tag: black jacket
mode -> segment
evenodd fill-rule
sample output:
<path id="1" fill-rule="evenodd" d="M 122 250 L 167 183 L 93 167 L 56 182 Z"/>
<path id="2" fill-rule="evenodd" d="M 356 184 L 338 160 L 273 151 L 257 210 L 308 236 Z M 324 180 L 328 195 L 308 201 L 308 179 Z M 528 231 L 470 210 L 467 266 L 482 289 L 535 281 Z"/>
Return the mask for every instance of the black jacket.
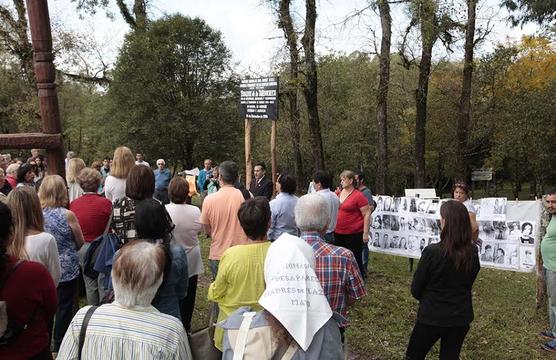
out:
<path id="1" fill-rule="evenodd" d="M 411 290 L 412 295 L 420 301 L 417 320 L 422 323 L 429 325 L 445 327 L 464 326 L 469 324 L 473 321 L 472 287 L 480 268 L 478 253 L 473 252 L 472 267 L 470 273 L 458 272 L 452 259 L 445 256 L 439 244 L 431 244 L 424 249 L 413 279 Z"/>
<path id="2" fill-rule="evenodd" d="M 255 178 L 251 182 L 249 190 L 253 195 L 254 197 L 259 196 L 265 196 L 269 201 L 273 194 L 273 187 L 272 180 L 268 177 L 265 174 L 259 183 Z"/>

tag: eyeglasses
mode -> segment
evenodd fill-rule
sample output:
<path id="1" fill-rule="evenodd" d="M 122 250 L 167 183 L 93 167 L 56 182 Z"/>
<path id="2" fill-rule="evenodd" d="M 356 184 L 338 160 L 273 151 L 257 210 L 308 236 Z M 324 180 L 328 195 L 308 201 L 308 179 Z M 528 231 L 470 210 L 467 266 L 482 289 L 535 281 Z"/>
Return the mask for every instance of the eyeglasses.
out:
<path id="1" fill-rule="evenodd" d="M 163 163 L 157 163 L 157 165 L 166 165 Z"/>

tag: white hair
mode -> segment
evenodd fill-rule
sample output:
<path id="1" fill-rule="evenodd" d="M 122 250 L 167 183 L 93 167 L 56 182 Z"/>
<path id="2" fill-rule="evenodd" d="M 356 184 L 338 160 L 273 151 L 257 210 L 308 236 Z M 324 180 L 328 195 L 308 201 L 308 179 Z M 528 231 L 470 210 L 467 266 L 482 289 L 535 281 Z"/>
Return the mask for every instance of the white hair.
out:
<path id="1" fill-rule="evenodd" d="M 131 242 L 116 253 L 111 274 L 113 283 L 114 293 L 114 300 L 121 305 L 125 307 L 143 306 L 144 307 L 149 306 L 154 298 L 159 287 L 162 284 L 165 259 L 165 253 L 161 246 L 156 244 L 141 240 Z"/>
<path id="2" fill-rule="evenodd" d="M 159 162 L 163 162 L 161 163 L 165 164 L 165 160 L 161 158 L 162 159 L 159 159 L 155 162 L 158 164 Z"/>
<path id="3" fill-rule="evenodd" d="M 7 167 L 6 172 L 9 175 L 15 175 L 17 172 L 20 166 L 19 164 L 15 163 L 13 164 L 11 164 Z"/>
<path id="4" fill-rule="evenodd" d="M 303 231 L 321 231 L 328 225 L 330 216 L 330 209 L 327 200 L 322 195 L 315 193 L 302 196 L 297 202 L 295 209 L 295 220 L 298 228 Z"/>

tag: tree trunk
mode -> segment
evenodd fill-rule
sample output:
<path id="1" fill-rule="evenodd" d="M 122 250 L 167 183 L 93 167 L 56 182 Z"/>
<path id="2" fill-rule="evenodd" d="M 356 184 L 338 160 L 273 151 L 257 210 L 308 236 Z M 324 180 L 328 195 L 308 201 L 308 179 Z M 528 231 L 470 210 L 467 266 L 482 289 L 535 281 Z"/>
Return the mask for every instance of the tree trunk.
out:
<path id="1" fill-rule="evenodd" d="M 324 170 L 324 155 L 318 110 L 317 85 L 317 72 L 314 49 L 316 16 L 317 17 L 315 0 L 306 0 L 306 18 L 304 34 L 302 40 L 305 56 L 305 61 L 306 83 L 303 90 L 304 96 L 306 101 L 308 117 L 308 121 L 314 166 L 314 171 Z"/>
<path id="2" fill-rule="evenodd" d="M 458 144 L 457 151 L 457 163 L 458 175 L 463 179 L 467 180 L 470 175 L 469 163 L 466 159 L 466 155 L 468 147 L 468 137 L 470 121 L 470 113 L 472 85 L 473 61 L 476 12 L 477 0 L 467 0 L 467 6 L 468 18 L 466 28 L 466 32 L 464 50 L 464 63 L 462 89 L 460 101 L 460 113 L 458 118 L 457 131 Z"/>
<path id="3" fill-rule="evenodd" d="M 432 58 L 432 50 L 435 42 L 438 36 L 436 13 L 437 5 L 432 1 L 424 1 L 420 4 L 420 8 L 421 48 L 421 59 L 419 65 L 419 74 L 418 87 L 416 91 L 416 118 L 415 141 L 415 179 L 414 184 L 415 188 L 421 188 L 425 186 L 425 156 L 426 134 L 427 107 L 428 87 Z"/>
<path id="4" fill-rule="evenodd" d="M 390 68 L 391 29 L 391 21 L 390 8 L 387 0 L 379 0 L 378 4 L 381 20 L 382 35 L 379 65 L 379 85 L 377 97 L 377 107 L 378 143 L 377 154 L 378 152 L 378 161 L 376 187 L 375 192 L 378 194 L 387 194 L 388 164 L 388 130 L 387 103 L 389 86 Z"/>
<path id="5" fill-rule="evenodd" d="M 291 0 L 280 0 L 279 9 L 279 26 L 283 31 L 286 38 L 290 56 L 290 82 L 287 93 L 289 110 L 290 132 L 292 143 L 296 179 L 298 184 L 302 184 L 303 172 L 302 159 L 300 145 L 300 121 L 298 101 L 299 71 L 299 52 L 297 46 L 297 37 L 290 12 L 290 6 Z"/>

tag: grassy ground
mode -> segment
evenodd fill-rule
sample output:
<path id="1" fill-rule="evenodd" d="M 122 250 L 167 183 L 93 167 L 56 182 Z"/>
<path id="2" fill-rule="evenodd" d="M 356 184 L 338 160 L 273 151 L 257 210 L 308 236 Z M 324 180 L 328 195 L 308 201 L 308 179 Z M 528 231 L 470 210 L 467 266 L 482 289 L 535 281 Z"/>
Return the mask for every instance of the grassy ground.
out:
<path id="1" fill-rule="evenodd" d="M 535 276 L 531 273 L 526 274 L 488 269 L 481 269 L 474 287 L 474 300 L 475 320 L 466 339 L 461 357 L 462 360 L 480 359 L 484 360 L 511 359 L 550 359 L 556 356 L 543 352 L 539 346 L 542 342 L 536 335 L 539 331 L 546 329 L 548 322 L 545 309 L 536 310 L 535 301 Z M 412 275 L 408 270 L 408 259 L 373 253 L 369 264 L 370 274 L 367 280 L 368 296 L 354 306 L 348 315 L 352 325 L 347 332 L 347 338 L 350 358 L 376 360 L 402 359 L 416 317 L 417 303 L 411 296 L 409 291 Z M 205 266 L 205 275 L 200 277 L 192 329 L 198 329 L 206 326 L 208 319 L 207 289 L 210 282 L 209 267 Z M 207 260 L 209 240 L 201 235 L 203 258 Z M 438 358 L 438 348 L 434 348 L 430 359 Z"/>

